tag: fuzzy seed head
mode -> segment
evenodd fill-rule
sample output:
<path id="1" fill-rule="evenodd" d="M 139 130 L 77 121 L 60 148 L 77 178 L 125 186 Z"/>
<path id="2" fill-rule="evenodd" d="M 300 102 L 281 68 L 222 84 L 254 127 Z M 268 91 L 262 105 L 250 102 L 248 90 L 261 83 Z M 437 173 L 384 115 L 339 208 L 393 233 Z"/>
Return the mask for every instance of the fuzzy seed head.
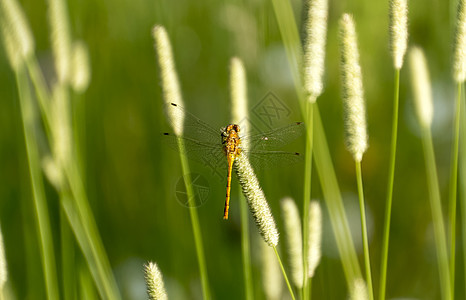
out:
<path id="1" fill-rule="evenodd" d="M 83 93 L 87 88 L 89 84 L 90 80 L 90 71 L 89 52 L 87 47 L 85 43 L 81 41 L 78 41 L 73 44 L 72 59 L 71 85 L 77 93 Z"/>
<path id="2" fill-rule="evenodd" d="M 309 99 L 314 102 L 318 96 L 322 93 L 323 87 L 324 64 L 325 60 L 325 51 L 327 28 L 328 4 L 328 0 L 311 0 L 306 3 L 308 11 L 307 22 L 305 26 L 306 38 L 304 46 L 304 85 L 306 92 L 310 95 Z"/>
<path id="3" fill-rule="evenodd" d="M 389 22 L 390 20 L 390 44 L 393 56 L 394 66 L 398 70 L 402 68 L 404 55 L 405 55 L 407 47 L 408 33 L 407 22 L 408 24 L 408 13 L 407 0 L 391 0 L 390 3 Z"/>
<path id="4" fill-rule="evenodd" d="M 61 168 L 70 162 L 71 156 L 72 133 L 70 125 L 69 106 L 68 108 L 69 103 L 66 95 L 67 91 L 60 85 L 54 85 L 52 103 L 52 121 L 54 125 L 52 129 L 53 139 L 53 154 L 58 168 Z"/>
<path id="5" fill-rule="evenodd" d="M 458 5 L 456 31 L 456 35 L 454 51 L 454 78 L 456 82 L 463 83 L 466 79 L 466 7 L 465 0 L 460 0 Z"/>
<path id="6" fill-rule="evenodd" d="M 46 177 L 50 183 L 54 186 L 57 191 L 60 191 L 63 185 L 64 180 L 63 176 L 63 172 L 62 170 L 51 156 L 45 156 L 42 160 L 42 168 Z"/>
<path id="7" fill-rule="evenodd" d="M 357 43 L 357 38 L 353 18 L 348 14 L 344 14 L 340 21 L 340 46 L 342 86 L 345 111 L 346 144 L 348 149 L 356 161 L 361 161 L 362 157 L 368 146 L 368 140 L 366 128 L 366 123 L 364 99 L 361 68 L 359 64 L 359 55 Z"/>
<path id="8" fill-rule="evenodd" d="M 22 58 L 19 51 L 18 52 L 19 46 L 15 38 L 13 37 L 11 32 L 4 22 L 3 23 L 2 21 L 0 25 L 3 39 L 3 43 L 5 48 L 7 57 L 10 64 L 10 67 L 15 71 L 17 71 L 20 67 L 23 62 Z"/>
<path id="9" fill-rule="evenodd" d="M 297 207 L 294 201 L 290 198 L 286 198 L 281 201 L 281 207 L 283 215 L 283 218 L 287 249 L 288 248 L 291 273 L 291 278 L 296 287 L 302 288 L 303 284 L 303 272 L 302 239 L 300 215 Z"/>
<path id="10" fill-rule="evenodd" d="M 166 103 L 172 103 L 183 106 L 183 102 L 180 87 L 172 52 L 172 48 L 166 31 L 164 27 L 156 24 L 153 28 L 152 33 L 155 44 L 155 50 L 158 58 L 158 62 L 160 71 L 160 75 L 162 83 L 163 96 Z M 184 115 L 177 114 L 173 115 L 176 110 L 168 109 L 167 113 L 173 127 L 175 134 L 179 136 L 183 134 L 183 129 Z M 168 104 L 167 108 L 171 107 Z"/>
<path id="11" fill-rule="evenodd" d="M 353 300 L 367 300 L 368 298 L 368 293 L 365 281 L 361 278 L 356 278 L 353 283 L 353 285 L 350 292 L 350 299 Z"/>
<path id="12" fill-rule="evenodd" d="M 162 274 L 156 264 L 152 262 L 147 262 L 144 266 L 145 278 L 147 290 L 148 295 L 150 300 L 165 300 L 168 298 L 165 289 Z"/>
<path id="13" fill-rule="evenodd" d="M 19 4 L 16 0 L 0 0 L 0 19 L 2 19 L 2 27 L 5 27 L 2 33 L 5 34 L 5 30 L 9 32 L 8 37 L 9 40 L 4 42 L 11 45 L 7 47 L 12 47 L 16 53 L 24 59 L 26 59 L 33 54 L 35 46 L 33 36 L 25 15 Z M 13 65 L 16 65 L 17 59 L 9 62 Z M 9 57 L 10 61 L 13 58 Z M 12 51 L 7 49 L 8 52 Z"/>
<path id="14" fill-rule="evenodd" d="M 320 262 L 321 256 L 321 248 L 322 226 L 322 213 L 320 204 L 316 201 L 311 201 L 309 209 L 309 213 L 308 232 L 309 235 L 308 240 L 308 251 L 307 255 L 308 265 L 308 277 L 314 277 L 315 270 Z"/>
<path id="15" fill-rule="evenodd" d="M 246 155 L 242 152 L 235 160 L 235 169 L 244 195 L 248 202 L 249 208 L 261 235 L 265 241 L 270 246 L 277 246 L 279 238 L 279 236 L 274 219 L 264 193 Z"/>
<path id="16" fill-rule="evenodd" d="M 235 57 L 231 59 L 230 68 L 230 87 L 232 106 L 232 123 L 235 124 L 241 125 L 241 131 L 243 135 L 247 135 L 249 130 L 248 117 L 248 109 L 247 88 L 247 84 L 245 68 L 243 63 L 240 58 Z M 242 140 L 242 148 L 247 150 L 248 146 L 248 140 Z"/>
<path id="17" fill-rule="evenodd" d="M 423 128 L 430 128 L 433 117 L 433 103 L 430 79 L 425 56 L 422 50 L 417 47 L 412 47 L 409 53 L 411 80 L 416 111 L 420 124 Z"/>
<path id="18" fill-rule="evenodd" d="M 60 0 L 48 0 L 49 4 L 49 11 L 48 11 L 51 30 L 51 35 L 52 47 L 54 55 L 57 78 L 60 83 L 68 83 L 70 78 L 71 66 L 71 39 L 66 1 Z"/>
<path id="19" fill-rule="evenodd" d="M 8 276 L 7 268 L 7 264 L 4 247 L 3 235 L 1 229 L 0 230 L 0 294 L 1 294 L 7 280 Z"/>

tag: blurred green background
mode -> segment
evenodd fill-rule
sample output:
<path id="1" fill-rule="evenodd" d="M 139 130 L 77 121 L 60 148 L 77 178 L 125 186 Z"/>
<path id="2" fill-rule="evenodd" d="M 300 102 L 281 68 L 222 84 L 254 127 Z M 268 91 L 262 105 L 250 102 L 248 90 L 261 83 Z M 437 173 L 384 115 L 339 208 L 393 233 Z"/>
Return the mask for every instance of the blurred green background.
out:
<path id="1" fill-rule="evenodd" d="M 68 0 L 68 6 L 73 37 L 84 41 L 89 46 L 92 74 L 90 86 L 85 94 L 73 96 L 74 115 L 79 134 L 86 188 L 104 244 L 124 299 L 146 299 L 142 265 L 147 260 L 156 261 L 163 272 L 169 296 L 173 299 L 201 299 L 201 287 L 188 210 L 178 202 L 175 195 L 177 182 L 182 175 L 178 154 L 164 144 L 161 133 L 170 130 L 162 110 L 162 95 L 150 28 L 155 24 L 165 25 L 171 40 L 186 109 L 217 128 L 226 125 L 230 118 L 229 79 L 229 61 L 233 55 L 242 58 L 247 70 L 251 112 L 270 92 L 290 110 L 290 115 L 277 121 L 277 126 L 302 119 L 287 60 L 271 2 L 262 0 L 226 1 Z M 381 242 L 387 179 L 394 75 L 388 44 L 388 1 L 330 1 L 325 83 L 325 90 L 318 102 L 335 168 L 361 263 L 362 256 L 354 163 L 344 146 L 342 103 L 340 95 L 339 58 L 337 36 L 338 18 L 345 12 L 353 13 L 356 22 L 364 81 L 370 146 L 363 160 L 363 173 L 370 237 L 370 246 L 375 292 L 378 288 Z M 401 71 L 400 120 L 387 283 L 387 298 L 439 299 L 440 295 L 434 240 L 421 144 L 413 107 L 407 69 Z M 15 80 L 2 47 L 0 51 L 0 216 L 9 270 L 9 286 L 18 299 L 40 299 L 45 297 L 27 162 Z M 446 216 L 452 124 L 455 86 L 451 77 L 451 67 L 456 1 L 427 0 L 409 2 L 409 45 L 420 45 L 426 52 L 431 73 L 435 105 L 433 132 L 443 205 Z M 200 174 L 208 181 L 209 195 L 199 214 L 211 290 L 215 299 L 242 299 L 244 294 L 241 261 L 241 243 L 237 180 L 233 178 L 230 220 L 222 220 L 225 180 L 212 175 L 210 169 L 195 162 L 191 164 L 192 172 Z M 314 299 L 346 299 L 347 289 L 329 221 L 324 214 L 323 258 L 313 282 Z M 303 165 L 281 166 L 258 174 L 281 232 L 279 199 L 290 195 L 302 207 Z M 46 2 L 41 0 L 20 0 L 32 28 L 36 43 L 36 52 L 46 78 L 52 78 L 53 70 Z M 254 292 L 257 299 L 262 299 L 260 237 L 251 221 Z M 47 182 L 47 194 L 57 256 L 59 252 L 59 207 L 54 189 Z M 465 299 L 462 230 L 458 230 L 456 299 Z M 312 195 L 324 205 L 317 176 L 314 172 Z M 292 0 L 298 25 L 302 20 L 301 1 Z M 287 149 L 303 152 L 304 142 L 302 138 Z M 76 262 L 77 270 L 85 268 L 84 260 L 77 249 Z M 265 129 L 261 119 L 251 113 L 251 121 L 261 129 Z M 280 241 L 280 249 L 286 262 L 286 249 Z"/>

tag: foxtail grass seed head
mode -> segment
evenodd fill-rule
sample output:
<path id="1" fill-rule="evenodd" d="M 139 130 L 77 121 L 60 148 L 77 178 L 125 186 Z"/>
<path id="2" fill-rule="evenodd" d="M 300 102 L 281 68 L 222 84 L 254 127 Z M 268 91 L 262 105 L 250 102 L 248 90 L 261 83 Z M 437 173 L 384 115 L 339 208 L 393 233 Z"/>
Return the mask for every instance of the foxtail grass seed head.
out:
<path id="1" fill-rule="evenodd" d="M 231 59 L 230 68 L 230 87 L 232 106 L 232 123 L 236 124 L 241 125 L 241 132 L 243 135 L 247 135 L 249 130 L 248 117 L 248 113 L 247 86 L 246 73 L 244 65 L 241 59 L 235 57 Z M 244 150 L 248 148 L 247 140 L 243 140 L 241 145 Z"/>
<path id="2" fill-rule="evenodd" d="M 404 56 L 406 52 L 407 47 L 408 35 L 408 30 L 407 26 L 408 20 L 408 11 L 407 0 L 391 0 L 390 3 L 389 19 L 390 25 L 390 45 L 392 52 L 394 64 L 395 69 L 401 69 L 402 68 Z"/>
<path id="3" fill-rule="evenodd" d="M 0 227 L 0 294 L 1 294 L 3 290 L 8 277 L 7 266 L 6 258 L 5 254 L 3 236 L 2 232 Z"/>
<path id="4" fill-rule="evenodd" d="M 306 2 L 308 11 L 307 20 L 305 27 L 304 60 L 304 75 L 303 73 L 305 91 L 310 95 L 309 99 L 314 102 L 318 96 L 322 93 L 323 87 L 324 64 L 325 60 L 325 51 L 327 28 L 328 4 L 328 0 L 310 0 Z"/>
<path id="5" fill-rule="evenodd" d="M 162 84 L 163 95 L 165 103 L 172 103 L 183 106 L 183 102 L 178 78 L 173 57 L 171 45 L 166 31 L 164 27 L 159 25 L 155 25 L 152 30 L 152 34 L 155 42 L 155 50 L 157 54 Z M 168 116 L 171 120 L 175 134 L 178 136 L 182 135 L 183 129 L 184 116 L 174 112 L 179 110 L 169 109 L 170 105 L 167 106 L 168 111 L 167 112 Z"/>
<path id="6" fill-rule="evenodd" d="M 361 68 L 359 64 L 359 56 L 355 26 L 353 19 L 349 14 L 344 14 L 340 21 L 340 45 L 341 67 L 343 95 L 345 111 L 346 146 L 356 161 L 361 161 L 363 155 L 367 148 L 368 137 L 367 136 L 365 110 Z"/>
<path id="7" fill-rule="evenodd" d="M 6 53 L 10 66 L 14 71 L 18 71 L 18 70 L 23 62 L 20 52 L 18 51 L 19 47 L 15 38 L 13 37 L 11 32 L 4 22 L 0 21 L 0 28 L 2 33 L 3 41 Z"/>
<path id="8" fill-rule="evenodd" d="M 454 51 L 454 79 L 459 83 L 463 83 L 466 79 L 466 5 L 465 0 L 460 0 L 458 5 L 456 31 L 456 35 Z"/>
<path id="9" fill-rule="evenodd" d="M 422 50 L 417 47 L 410 48 L 409 55 L 411 80 L 416 111 L 420 124 L 423 128 L 430 128 L 433 117 L 433 103 L 430 79 L 425 56 Z"/>
<path id="10" fill-rule="evenodd" d="M 281 202 L 281 208 L 282 210 L 287 249 L 288 249 L 292 281 L 297 288 L 302 288 L 303 284 L 303 277 L 302 234 L 300 217 L 298 209 L 292 198 L 284 198 Z"/>
<path id="11" fill-rule="evenodd" d="M 87 88 L 89 84 L 90 80 L 90 71 L 89 52 L 86 44 L 82 41 L 77 41 L 73 43 L 72 54 L 72 64 L 71 81 L 71 85 L 77 93 L 83 93 Z"/>
<path id="12" fill-rule="evenodd" d="M 51 156 L 47 155 L 42 160 L 42 168 L 46 177 L 50 183 L 54 186 L 56 190 L 61 190 L 62 185 L 64 181 L 63 176 L 62 170 Z"/>
<path id="13" fill-rule="evenodd" d="M 70 125 L 68 101 L 66 94 L 67 92 L 61 85 L 54 85 L 52 97 L 53 103 L 52 107 L 53 125 L 52 129 L 53 139 L 53 153 L 57 167 L 61 168 L 65 165 L 70 162 L 71 156 L 71 129 Z"/>
<path id="14" fill-rule="evenodd" d="M 308 240 L 308 251 L 307 255 L 308 265 L 308 277 L 314 277 L 315 271 L 320 262 L 321 256 L 321 248 L 322 226 L 322 213 L 320 204 L 316 201 L 311 201 L 309 209 L 309 213 L 308 232 L 309 235 Z"/>
<path id="15" fill-rule="evenodd" d="M 32 55 L 34 51 L 35 45 L 32 33 L 23 10 L 21 8 L 17 0 L 0 0 L 0 19 L 2 19 L 2 25 L 9 33 L 9 41 L 5 42 L 11 43 L 11 47 L 17 51 L 19 56 L 20 54 L 25 60 Z"/>
<path id="16" fill-rule="evenodd" d="M 144 266 L 145 278 L 147 290 L 148 295 L 150 300 L 165 300 L 168 298 L 165 289 L 162 274 L 159 269 L 156 263 L 151 262 L 147 262 Z"/>
<path id="17" fill-rule="evenodd" d="M 266 299 L 271 300 L 277 300 L 282 299 L 283 283 L 283 278 L 279 264 L 276 256 L 273 249 L 265 243 L 259 240 L 260 244 L 261 257 L 262 277 L 262 284 Z"/>
<path id="18" fill-rule="evenodd" d="M 350 299 L 353 300 L 368 300 L 368 293 L 365 281 L 361 278 L 357 278 L 353 281 L 353 285 L 350 292 Z"/>
<path id="19" fill-rule="evenodd" d="M 265 241 L 270 246 L 277 246 L 279 237 L 275 222 L 263 191 L 245 153 L 241 153 L 235 160 L 235 170 L 244 195 L 248 202 L 249 208 L 260 233 Z"/>
<path id="20" fill-rule="evenodd" d="M 59 84 L 68 83 L 70 77 L 71 61 L 71 38 L 69 24 L 69 20 L 66 1 L 62 0 L 48 0 L 49 6 L 49 11 L 48 11 L 51 30 L 51 39 L 55 62 L 55 67 Z"/>

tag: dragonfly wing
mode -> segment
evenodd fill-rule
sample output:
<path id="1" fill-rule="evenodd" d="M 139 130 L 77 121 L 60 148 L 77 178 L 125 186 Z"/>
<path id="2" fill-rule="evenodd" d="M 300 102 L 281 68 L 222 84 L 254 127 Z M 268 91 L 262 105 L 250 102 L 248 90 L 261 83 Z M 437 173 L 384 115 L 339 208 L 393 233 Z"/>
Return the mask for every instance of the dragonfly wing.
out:
<path id="1" fill-rule="evenodd" d="M 295 164 L 303 161 L 304 157 L 299 153 L 295 152 L 279 151 L 246 151 L 245 153 L 249 158 L 252 165 L 255 170 L 260 170 L 279 166 L 284 164 L 289 165 Z"/>
<path id="2" fill-rule="evenodd" d="M 274 149 L 280 148 L 301 136 L 305 129 L 304 123 L 300 122 L 296 122 L 284 127 L 276 129 L 263 133 L 256 134 L 249 136 L 243 137 L 242 140 L 245 140 L 250 146 L 250 151 L 258 151 Z"/>
<path id="3" fill-rule="evenodd" d="M 163 135 L 166 142 L 171 148 L 179 152 L 180 152 L 180 146 L 184 148 L 185 153 L 188 158 L 199 162 L 213 169 L 214 171 L 226 169 L 226 158 L 224 154 L 220 145 L 212 144 L 185 137 L 178 137 L 174 134 L 170 133 L 164 133 Z"/>
<path id="4" fill-rule="evenodd" d="M 180 135 L 194 139 L 204 142 L 214 144 L 221 144 L 222 139 L 220 130 L 215 130 L 209 125 L 198 118 L 178 105 L 174 103 L 166 103 L 164 106 L 165 113 L 167 114 L 167 119 L 175 132 L 176 133 L 180 133 Z"/>

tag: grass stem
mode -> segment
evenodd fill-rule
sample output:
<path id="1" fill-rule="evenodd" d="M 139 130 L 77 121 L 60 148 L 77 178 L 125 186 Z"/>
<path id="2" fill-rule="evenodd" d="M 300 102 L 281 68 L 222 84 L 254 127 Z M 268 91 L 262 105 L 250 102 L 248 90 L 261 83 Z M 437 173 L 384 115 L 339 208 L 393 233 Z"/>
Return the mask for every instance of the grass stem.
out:
<path id="1" fill-rule="evenodd" d="M 361 161 L 356 161 L 356 171 L 357 181 L 359 200 L 360 211 L 361 223 L 361 233 L 363 241 L 363 245 L 365 266 L 366 277 L 369 299 L 371 300 L 375 299 L 374 298 L 372 284 L 372 279 L 370 262 L 369 247 L 368 242 L 367 229 L 365 209 L 364 196 L 362 178 L 361 165 Z"/>
<path id="2" fill-rule="evenodd" d="M 245 299 L 250 300 L 254 299 L 253 294 L 253 287 L 251 267 L 250 247 L 249 236 L 249 228 L 248 207 L 245 199 L 240 189 L 240 207 L 241 229 L 241 236 L 242 244 L 241 242 L 242 249 L 243 271 L 244 280 L 245 288 Z"/>
<path id="3" fill-rule="evenodd" d="M 309 238 L 308 234 L 309 220 L 309 205 L 311 197 L 311 189 L 312 167 L 313 136 L 313 110 L 315 101 L 306 101 L 306 130 L 307 134 L 305 154 L 305 162 L 304 185 L 303 210 L 303 223 L 302 221 L 303 234 L 303 299 L 309 299 L 308 291 L 307 287 L 308 279 L 308 258 Z"/>
<path id="4" fill-rule="evenodd" d="M 393 107 L 392 124 L 391 146 L 390 150 L 389 173 L 388 178 L 387 195 L 385 211 L 385 216 L 383 234 L 383 241 L 381 262 L 380 275 L 380 279 L 379 300 L 385 300 L 386 287 L 387 267 L 389 243 L 390 228 L 393 191 L 396 157 L 398 122 L 399 100 L 400 69 L 396 69 L 395 72 Z"/>
<path id="5" fill-rule="evenodd" d="M 286 283 L 292 299 L 295 300 L 295 297 L 291 286 L 286 273 L 279 255 L 277 250 L 275 246 L 273 246 L 274 251 L 276 255 L 278 261 Z"/>
<path id="6" fill-rule="evenodd" d="M 450 232 L 450 271 L 451 295 L 454 299 L 455 275 L 455 262 L 456 240 L 456 217 L 457 195 L 457 185 L 458 163 L 459 135 L 460 128 L 461 106 L 461 88 L 462 84 L 458 82 L 457 87 L 457 93 L 455 117 L 454 124 L 453 141 L 451 161 L 450 189 L 449 198 L 449 210 Z"/>

